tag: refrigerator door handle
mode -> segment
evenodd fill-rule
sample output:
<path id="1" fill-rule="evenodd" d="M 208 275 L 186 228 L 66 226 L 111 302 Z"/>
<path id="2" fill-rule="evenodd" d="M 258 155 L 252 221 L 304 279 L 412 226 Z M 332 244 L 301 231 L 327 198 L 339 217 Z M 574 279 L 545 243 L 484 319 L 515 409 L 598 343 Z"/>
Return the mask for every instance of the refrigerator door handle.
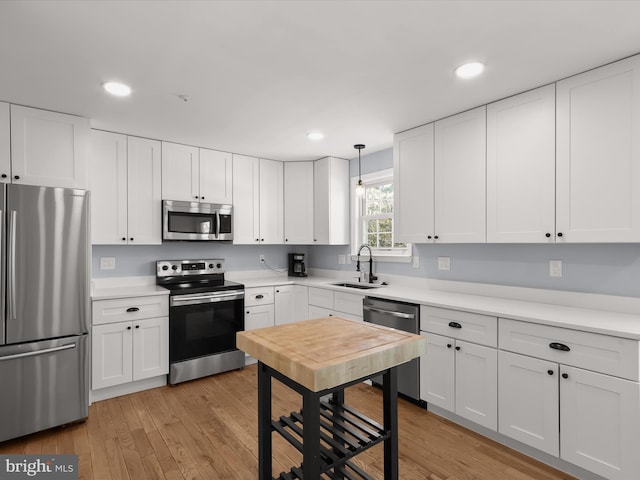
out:
<path id="1" fill-rule="evenodd" d="M 0 361 L 12 360 L 22 358 L 40 355 L 65 350 L 72 349 L 76 347 L 76 343 L 70 343 L 72 344 L 67 344 L 57 347 L 50 348 L 46 349 L 27 352 L 5 356 L 0 356 Z"/>
<path id="2" fill-rule="evenodd" d="M 8 309 L 8 318 L 11 320 L 15 320 L 16 301 L 15 298 L 15 275 L 16 271 L 15 266 L 16 229 L 17 215 L 17 211 L 10 211 L 9 232 L 8 239 L 9 237 L 8 254 L 8 298 L 9 302 Z"/>

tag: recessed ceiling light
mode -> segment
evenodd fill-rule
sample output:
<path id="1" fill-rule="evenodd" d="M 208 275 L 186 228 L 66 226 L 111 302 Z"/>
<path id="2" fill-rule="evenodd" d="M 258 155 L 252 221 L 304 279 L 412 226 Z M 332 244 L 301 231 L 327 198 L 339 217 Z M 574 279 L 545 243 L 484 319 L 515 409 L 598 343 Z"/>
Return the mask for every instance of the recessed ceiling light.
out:
<path id="1" fill-rule="evenodd" d="M 471 63 L 466 63 L 457 67 L 455 70 L 456 75 L 460 78 L 467 79 L 475 77 L 479 75 L 483 72 L 484 68 L 484 64 L 477 62 L 469 62 Z"/>
<path id="2" fill-rule="evenodd" d="M 120 96 L 122 97 L 131 95 L 131 89 L 129 86 L 119 82 L 105 82 L 102 86 L 107 92 L 115 96 Z"/>
<path id="3" fill-rule="evenodd" d="M 316 131 L 317 132 L 310 132 L 306 135 L 309 140 L 318 141 L 324 139 L 324 134 Z"/>

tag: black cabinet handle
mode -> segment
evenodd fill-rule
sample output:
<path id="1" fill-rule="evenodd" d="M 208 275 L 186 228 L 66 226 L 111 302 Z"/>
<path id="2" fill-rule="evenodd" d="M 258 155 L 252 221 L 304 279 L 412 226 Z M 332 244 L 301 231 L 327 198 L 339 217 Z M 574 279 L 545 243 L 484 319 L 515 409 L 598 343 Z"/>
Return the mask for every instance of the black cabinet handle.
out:
<path id="1" fill-rule="evenodd" d="M 553 342 L 549 344 L 549 347 L 556 350 L 565 351 L 570 351 L 570 347 L 564 344 L 555 342 Z"/>
<path id="2" fill-rule="evenodd" d="M 133 241 L 135 239 L 132 237 L 130 237 L 130 241 Z"/>
<path id="3" fill-rule="evenodd" d="M 138 329 L 140 328 L 140 325 L 136 325 L 135 328 Z"/>
<path id="4" fill-rule="evenodd" d="M 450 322 L 449 322 L 448 326 L 449 326 L 453 328 L 458 328 L 458 329 L 462 328 L 462 325 L 456 322 L 452 322 L 454 321 Z"/>
<path id="5" fill-rule="evenodd" d="M 246 311 L 246 314 L 250 314 L 250 311 Z"/>
<path id="6" fill-rule="evenodd" d="M 259 240 L 262 242 L 264 242 L 264 239 L 262 238 Z"/>
<path id="7" fill-rule="evenodd" d="M 122 237 L 122 240 L 125 241 L 126 241 L 126 237 Z"/>
<path id="8" fill-rule="evenodd" d="M 460 351 L 461 349 L 461 347 L 460 346 L 456 346 L 455 349 L 456 351 Z"/>
<path id="9" fill-rule="evenodd" d="M 7 178 L 7 174 L 2 174 L 1 177 L 3 178 Z"/>
<path id="10" fill-rule="evenodd" d="M 451 345 L 450 343 L 446 345 L 448 347 L 446 348 L 451 348 L 452 347 L 452 343 Z"/>
<path id="11" fill-rule="evenodd" d="M 437 239 L 440 238 L 436 235 L 435 234 L 434 239 Z"/>
<path id="12" fill-rule="evenodd" d="M 432 239 L 432 237 L 433 236 L 429 235 L 428 234 L 427 239 Z"/>
<path id="13" fill-rule="evenodd" d="M 257 238 L 254 240 L 257 242 L 259 242 L 259 239 Z"/>
<path id="14" fill-rule="evenodd" d="M 554 373 L 554 371 L 550 369 L 548 370 L 547 371 L 548 375 L 552 376 Z"/>
<path id="15" fill-rule="evenodd" d="M 567 379 L 569 377 L 567 373 L 564 373 L 561 375 L 563 379 Z"/>
<path id="16" fill-rule="evenodd" d="M 196 199 L 200 198 L 196 195 L 196 196 L 193 197 Z"/>
<path id="17" fill-rule="evenodd" d="M 280 293 L 280 290 L 276 290 L 276 293 Z"/>
<path id="18" fill-rule="evenodd" d="M 558 237 L 562 237 L 563 235 L 563 233 L 562 232 L 558 232 L 557 235 Z"/>
<path id="19" fill-rule="evenodd" d="M 13 177 L 15 178 L 13 179 L 19 180 L 20 178 L 21 177 L 17 175 Z"/>
<path id="20" fill-rule="evenodd" d="M 289 239 L 285 238 L 285 242 L 288 242 L 288 240 Z"/>
<path id="21" fill-rule="evenodd" d="M 201 196 L 201 199 L 205 199 L 205 197 L 203 196 Z"/>
<path id="22" fill-rule="evenodd" d="M 260 294 L 255 296 L 256 299 L 260 299 L 264 298 L 264 295 Z"/>
<path id="23" fill-rule="evenodd" d="M 132 328 L 133 327 L 129 326 L 128 325 L 127 330 L 131 330 Z"/>
<path id="24" fill-rule="evenodd" d="M 550 238 L 551 237 L 551 233 L 547 233 L 546 232 L 545 237 Z"/>
<path id="25" fill-rule="evenodd" d="M 126 310 L 126 312 L 132 313 L 130 312 L 138 312 L 140 310 L 139 307 L 131 307 Z"/>

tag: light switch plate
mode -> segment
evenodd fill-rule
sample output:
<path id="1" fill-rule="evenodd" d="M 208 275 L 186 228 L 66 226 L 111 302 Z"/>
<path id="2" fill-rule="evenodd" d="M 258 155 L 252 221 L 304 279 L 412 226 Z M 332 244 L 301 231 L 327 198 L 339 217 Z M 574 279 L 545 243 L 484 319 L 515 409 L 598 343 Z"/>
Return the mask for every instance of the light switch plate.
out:
<path id="1" fill-rule="evenodd" d="M 114 270 L 115 268 L 115 257 L 100 257 L 100 269 L 103 270 Z"/>
<path id="2" fill-rule="evenodd" d="M 438 257 L 438 270 L 446 271 L 450 271 L 450 257 Z"/>

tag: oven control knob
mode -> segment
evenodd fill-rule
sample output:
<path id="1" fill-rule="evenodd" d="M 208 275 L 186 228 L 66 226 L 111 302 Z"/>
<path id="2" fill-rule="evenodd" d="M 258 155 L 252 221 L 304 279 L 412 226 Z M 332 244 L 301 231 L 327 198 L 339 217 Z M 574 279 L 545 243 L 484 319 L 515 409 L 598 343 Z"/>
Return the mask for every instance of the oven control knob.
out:
<path id="1" fill-rule="evenodd" d="M 208 267 L 209 269 L 213 269 L 214 267 L 214 265 L 213 264 L 209 264 Z"/>
<path id="2" fill-rule="evenodd" d="M 178 269 L 178 266 L 176 265 L 172 265 L 171 267 L 174 271 Z"/>
<path id="3" fill-rule="evenodd" d="M 162 268 L 163 271 L 165 271 L 169 269 L 168 265 L 163 265 Z"/>
<path id="4" fill-rule="evenodd" d="M 221 267 L 222 269 L 222 265 L 221 263 L 217 263 L 216 268 L 220 269 Z"/>

